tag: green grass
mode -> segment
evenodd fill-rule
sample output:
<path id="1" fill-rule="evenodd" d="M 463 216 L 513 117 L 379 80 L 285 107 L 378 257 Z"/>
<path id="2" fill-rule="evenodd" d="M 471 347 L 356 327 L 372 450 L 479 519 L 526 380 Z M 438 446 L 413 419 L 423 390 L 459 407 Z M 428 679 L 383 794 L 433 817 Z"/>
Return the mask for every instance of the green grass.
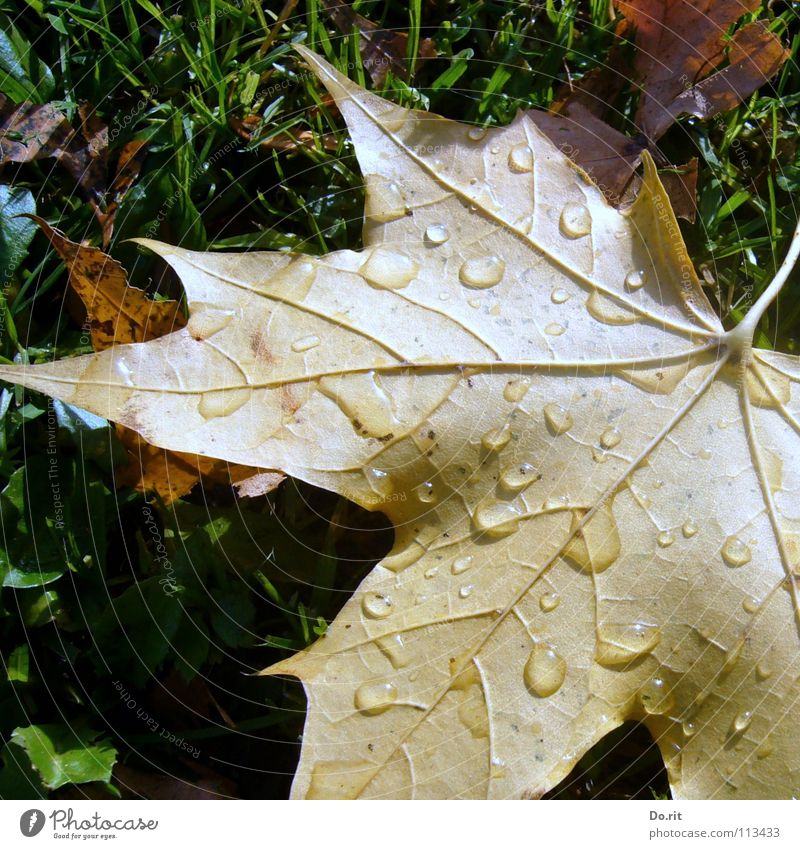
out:
<path id="1" fill-rule="evenodd" d="M 175 795 L 174 780 L 194 782 L 210 776 L 220 793 L 254 797 L 285 797 L 299 750 L 305 702 L 299 686 L 249 675 L 315 639 L 392 539 L 384 521 L 324 492 L 290 481 L 271 497 L 236 501 L 229 487 L 199 489 L 170 509 L 113 485 L 120 449 L 105 422 L 82 418 L 36 394 L 5 390 L 0 398 L 0 479 L 4 561 L 39 564 L 53 580 L 20 579 L 0 591 L 0 642 L 6 671 L 0 673 L 0 797 L 109 795 L 145 792 L 139 779 L 111 782 L 95 769 L 110 747 L 127 769 L 162 776 L 158 794 Z M 367 81 L 354 35 L 335 31 L 315 0 L 304 2 L 277 28 L 282 2 L 199 2 L 20 0 L 0 3 L 6 37 L 0 52 L 0 89 L 11 99 L 58 103 L 76 126 L 78 104 L 87 100 L 109 126 L 111 157 L 132 138 L 147 140 L 149 150 L 140 177 L 122 202 L 109 252 L 126 266 L 133 283 L 165 296 L 180 296 L 180 285 L 162 263 L 125 240 L 147 233 L 196 250 L 287 249 L 317 253 L 359 246 L 364 189 L 347 134 L 316 81 L 304 72 L 289 44 L 302 39 L 358 82 Z M 798 127 L 800 28 L 789 4 L 775 3 L 768 17 L 793 52 L 779 77 L 738 108 L 711 121 L 682 120 L 661 140 L 660 149 L 675 164 L 700 155 L 699 219 L 682 228 L 697 266 L 706 268 L 710 296 L 728 326 L 735 325 L 768 282 L 797 218 L 792 198 L 800 186 Z M 422 38 L 433 38 L 438 56 L 420 66 L 409 83 L 389 76 L 383 93 L 397 102 L 483 125 L 505 125 L 519 109 L 548 106 L 561 85 L 604 63 L 614 37 L 606 0 L 533 3 L 468 1 L 390 2 L 356 3 L 359 12 L 389 28 L 410 29 L 409 50 L 413 56 Z M 89 344 L 66 292 L 66 273 L 42 235 L 30 228 L 10 235 L 10 212 L 34 210 L 74 240 L 100 244 L 100 227 L 66 170 L 48 160 L 3 167 L 3 225 L 2 358 L 34 361 L 86 352 Z M 577 797 L 666 793 L 659 757 L 640 735 L 626 729 L 588 755 L 556 794 Z M 11 732 L 32 725 L 43 727 L 57 752 L 78 744 L 99 755 L 75 783 L 48 789 L 29 764 L 47 755 Z M 794 352 L 800 323 L 800 281 L 795 273 L 780 302 L 763 320 L 759 344 Z M 47 450 L 55 450 L 67 533 L 49 525 L 40 505 L 52 503 Z M 312 143 L 284 153 L 268 145 L 282 133 L 310 132 Z M 635 100 L 628 92 L 615 105 L 615 125 L 629 133 Z M 254 137 L 245 141 L 233 127 L 248 116 Z M 172 597 L 163 592 L 166 569 L 178 590 Z"/>

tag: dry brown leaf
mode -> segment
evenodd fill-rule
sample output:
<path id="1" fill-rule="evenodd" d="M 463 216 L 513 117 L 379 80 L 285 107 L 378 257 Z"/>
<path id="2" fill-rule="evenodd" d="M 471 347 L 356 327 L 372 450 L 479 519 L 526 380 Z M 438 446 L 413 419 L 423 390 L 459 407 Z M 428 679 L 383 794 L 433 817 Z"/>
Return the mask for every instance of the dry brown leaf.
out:
<path id="1" fill-rule="evenodd" d="M 376 86 L 382 86 L 389 71 L 403 80 L 408 78 L 408 34 L 383 28 L 353 10 L 350 4 L 339 0 L 323 0 L 323 6 L 334 23 L 344 35 L 349 35 L 356 30 L 360 34 L 359 45 L 363 65 Z M 436 48 L 431 38 L 422 38 L 419 43 L 418 55 L 416 59 L 416 68 L 423 60 L 436 57 Z"/>
<path id="2" fill-rule="evenodd" d="M 85 306 L 93 349 L 100 351 L 131 342 L 143 342 L 163 336 L 187 323 L 177 301 L 149 299 L 144 291 L 128 284 L 126 272 L 118 262 L 98 248 L 73 242 L 38 216 L 28 216 L 35 220 L 67 267 L 71 286 Z M 169 452 L 148 443 L 134 431 L 118 424 L 117 434 L 128 456 L 128 465 L 117 471 L 117 484 L 145 492 L 155 492 L 167 503 L 186 495 L 202 477 L 214 483 L 229 484 L 244 488 L 243 495 L 253 496 L 268 493 L 280 483 L 282 476 L 259 469 L 179 452 Z"/>
<path id="3" fill-rule="evenodd" d="M 401 108 L 355 86 L 314 54 L 298 48 L 337 100 L 349 127 L 367 187 L 363 251 L 338 251 L 319 258 L 282 253 L 204 254 L 146 240 L 182 277 L 192 315 L 188 327 L 158 340 L 40 366 L 3 366 L 0 375 L 121 422 L 164 447 L 276 468 L 386 513 L 396 526 L 395 547 L 364 581 L 317 644 L 268 670 L 301 677 L 310 701 L 294 797 L 537 797 L 565 777 L 584 752 L 624 720 L 642 719 L 659 744 L 676 798 L 789 797 L 800 793 L 797 656 L 800 642 L 800 357 L 752 349 L 752 335 L 800 252 L 799 231 L 777 276 L 738 327 L 726 333 L 702 291 L 651 157 L 645 151 L 643 185 L 632 208 L 621 213 L 521 114 L 509 127 L 483 132 L 433 115 Z"/>

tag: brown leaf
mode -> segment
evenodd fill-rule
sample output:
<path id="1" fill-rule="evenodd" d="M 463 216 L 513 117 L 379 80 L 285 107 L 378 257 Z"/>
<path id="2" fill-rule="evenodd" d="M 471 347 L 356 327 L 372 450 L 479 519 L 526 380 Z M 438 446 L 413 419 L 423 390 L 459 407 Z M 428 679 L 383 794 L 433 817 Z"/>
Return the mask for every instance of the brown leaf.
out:
<path id="1" fill-rule="evenodd" d="M 140 173 L 147 150 L 145 141 L 134 140 L 124 145 L 118 156 L 116 174 L 109 190 L 110 198 L 107 203 L 105 211 L 95 210 L 102 228 L 102 241 L 104 248 L 109 244 L 113 231 L 115 219 L 120 204 Z"/>
<path id="2" fill-rule="evenodd" d="M 304 130 L 295 133 L 287 131 L 278 132 L 263 139 L 259 139 L 259 145 L 265 149 L 289 152 L 305 147 L 313 149 L 317 147 L 319 136 L 309 130 Z M 247 141 L 253 141 L 253 134 L 261 123 L 260 117 L 256 115 L 249 115 L 242 119 L 231 117 L 229 122 L 234 131 Z M 332 135 L 324 135 L 321 140 L 326 150 L 335 150 L 338 144 L 336 138 Z"/>
<path id="3" fill-rule="evenodd" d="M 360 32 L 359 47 L 364 67 L 377 87 L 382 85 L 389 71 L 402 79 L 408 79 L 408 64 L 407 59 L 408 37 L 407 33 L 384 29 L 377 24 L 354 11 L 350 5 L 340 0 L 323 0 L 323 5 L 331 19 L 344 35 L 348 35 L 355 31 Z M 423 60 L 436 57 L 435 45 L 429 37 L 420 40 L 415 70 Z"/>
<path id="4" fill-rule="evenodd" d="M 775 36 L 768 32 L 762 22 L 743 28 L 729 44 L 726 38 L 728 28 L 745 14 L 759 8 L 761 0 L 616 0 L 616 6 L 634 26 L 637 51 L 635 66 L 636 77 L 643 91 L 636 117 L 637 126 L 653 141 L 660 137 L 678 115 L 684 112 L 706 117 L 733 106 L 748 96 L 775 73 L 788 56 Z M 727 57 L 731 65 L 718 75 L 709 76 Z"/>
<path id="5" fill-rule="evenodd" d="M 93 347 L 97 351 L 132 342 L 142 342 L 157 338 L 184 326 L 186 319 L 177 301 L 156 301 L 148 297 L 144 291 L 128 284 L 126 272 L 118 262 L 98 248 L 74 243 L 38 216 L 30 216 L 41 228 L 67 267 L 70 285 L 84 304 Z M 194 454 L 166 451 L 149 444 L 134 431 L 118 425 L 117 434 L 128 455 L 129 464 L 117 473 L 117 485 L 131 487 L 142 492 L 156 492 L 167 503 L 186 495 L 202 476 L 221 484 L 242 483 L 248 496 L 259 495 L 271 491 L 281 482 L 274 477 L 264 477 L 264 470 L 214 460 Z"/>

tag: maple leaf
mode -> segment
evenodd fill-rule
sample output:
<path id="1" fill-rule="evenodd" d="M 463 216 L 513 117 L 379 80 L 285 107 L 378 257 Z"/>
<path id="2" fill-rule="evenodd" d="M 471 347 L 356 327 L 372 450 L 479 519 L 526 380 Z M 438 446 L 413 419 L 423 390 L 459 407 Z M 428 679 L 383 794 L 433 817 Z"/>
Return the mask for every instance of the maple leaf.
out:
<path id="1" fill-rule="evenodd" d="M 396 527 L 395 544 L 316 644 L 267 671 L 300 676 L 310 699 L 302 755 L 293 789 L 295 797 L 538 797 L 566 775 L 583 752 L 626 719 L 642 719 L 659 743 L 676 797 L 796 796 L 800 753 L 796 744 L 800 450 L 800 359 L 751 347 L 754 329 L 800 251 L 797 236 L 779 273 L 739 327 L 725 333 L 703 293 L 649 154 L 639 197 L 625 213 L 608 206 L 600 190 L 522 115 L 506 128 L 485 131 L 392 104 L 359 88 L 302 46 L 300 51 L 333 95 L 348 124 L 367 186 L 363 251 L 335 252 L 319 258 L 281 253 L 204 254 L 145 240 L 182 276 L 191 314 L 187 327 L 160 339 L 37 367 L 3 367 L 0 375 L 133 427 L 156 445 L 278 469 L 386 513 Z"/>

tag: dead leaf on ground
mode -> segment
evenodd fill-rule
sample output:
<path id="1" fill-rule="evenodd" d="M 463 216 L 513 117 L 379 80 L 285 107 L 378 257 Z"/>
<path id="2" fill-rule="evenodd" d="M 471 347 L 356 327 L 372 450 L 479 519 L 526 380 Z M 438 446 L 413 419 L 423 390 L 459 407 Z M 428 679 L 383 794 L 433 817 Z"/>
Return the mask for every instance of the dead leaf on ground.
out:
<path id="1" fill-rule="evenodd" d="M 278 469 L 386 514 L 395 525 L 395 547 L 363 582 L 318 642 L 266 671 L 300 677 L 310 700 L 293 797 L 537 797 L 563 779 L 586 751 L 625 720 L 642 720 L 660 747 L 675 798 L 789 798 L 800 794 L 796 664 L 800 641 L 800 357 L 752 348 L 753 333 L 800 253 L 800 228 L 777 276 L 738 327 L 726 333 L 703 292 L 652 159 L 645 150 L 643 186 L 630 209 L 616 210 L 525 115 L 486 133 L 426 112 L 407 110 L 358 87 L 310 51 L 297 47 L 338 102 L 354 143 L 367 191 L 363 249 L 312 257 L 280 253 L 204 254 L 144 239 L 183 279 L 196 332 L 187 327 L 157 340 L 39 366 L 2 366 L 0 376 L 133 427 L 156 445 Z"/>
<path id="2" fill-rule="evenodd" d="M 408 80 L 408 33 L 385 29 L 355 11 L 350 4 L 339 0 L 323 0 L 322 5 L 337 28 L 347 37 L 356 30 L 359 34 L 359 48 L 364 68 L 369 74 L 374 85 L 381 87 L 389 71 L 401 79 Z M 419 43 L 415 69 L 426 59 L 435 58 L 437 54 L 434 42 L 429 38 L 422 38 Z"/>
<path id="3" fill-rule="evenodd" d="M 98 248 L 73 242 L 38 216 L 28 216 L 36 221 L 68 269 L 69 284 L 85 305 L 93 349 L 101 351 L 132 342 L 143 342 L 163 336 L 187 324 L 178 301 L 150 299 L 143 290 L 128 285 L 127 274 L 118 262 Z M 187 494 L 201 478 L 211 483 L 234 485 L 240 493 L 251 497 L 268 493 L 280 483 L 284 476 L 264 470 L 179 452 L 169 452 L 148 443 L 133 430 L 117 424 L 117 433 L 129 459 L 128 464 L 116 472 L 117 486 L 129 486 L 141 492 L 156 492 L 167 504 Z"/>

